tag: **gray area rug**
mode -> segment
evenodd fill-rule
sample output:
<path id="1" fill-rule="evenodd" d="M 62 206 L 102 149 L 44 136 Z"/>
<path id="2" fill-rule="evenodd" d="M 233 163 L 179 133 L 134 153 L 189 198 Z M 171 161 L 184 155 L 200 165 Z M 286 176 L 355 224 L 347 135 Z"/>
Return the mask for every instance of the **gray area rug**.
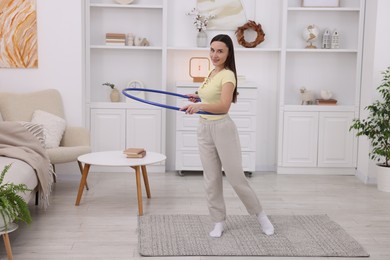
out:
<path id="1" fill-rule="evenodd" d="M 255 216 L 241 215 L 228 216 L 222 238 L 211 238 L 208 233 L 214 228 L 207 215 L 148 215 L 139 217 L 138 221 L 139 241 L 139 253 L 143 256 L 295 256 L 312 256 L 365 257 L 370 256 L 356 240 L 347 234 L 345 230 L 326 215 L 301 215 L 297 216 L 277 215 L 269 217 L 275 228 L 275 235 L 267 236 L 263 234 Z"/>

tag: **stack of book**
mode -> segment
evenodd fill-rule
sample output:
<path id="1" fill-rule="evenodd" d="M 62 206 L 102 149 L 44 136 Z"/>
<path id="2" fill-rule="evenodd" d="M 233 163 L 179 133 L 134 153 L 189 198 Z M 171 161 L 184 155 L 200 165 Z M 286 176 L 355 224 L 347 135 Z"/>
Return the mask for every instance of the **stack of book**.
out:
<path id="1" fill-rule="evenodd" d="M 123 151 L 127 158 L 143 158 L 146 154 L 146 150 L 143 148 L 128 148 Z"/>
<path id="2" fill-rule="evenodd" d="M 316 101 L 317 105 L 335 105 L 337 104 L 337 100 L 333 99 L 317 99 Z"/>
<path id="3" fill-rule="evenodd" d="M 106 33 L 106 44 L 109 45 L 114 45 L 125 46 L 126 44 L 126 36 L 125 34 L 115 33 Z"/>

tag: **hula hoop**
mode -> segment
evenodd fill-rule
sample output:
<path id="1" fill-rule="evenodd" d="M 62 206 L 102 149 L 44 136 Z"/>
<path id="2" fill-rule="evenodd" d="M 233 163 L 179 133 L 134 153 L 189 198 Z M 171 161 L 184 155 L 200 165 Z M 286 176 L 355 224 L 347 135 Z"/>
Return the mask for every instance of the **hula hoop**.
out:
<path id="1" fill-rule="evenodd" d="M 126 91 L 140 91 L 156 93 L 162 94 L 184 98 L 188 99 L 188 96 L 172 92 L 165 91 L 153 89 L 137 88 L 127 88 L 122 90 L 122 94 L 129 98 L 133 99 L 137 101 L 151 105 L 168 109 L 180 111 L 185 112 L 184 110 L 180 110 L 180 108 L 175 106 L 172 106 L 142 99 L 133 95 L 131 95 Z M 213 115 L 215 114 L 208 112 L 204 111 L 200 111 L 196 113 L 198 114 Z"/>

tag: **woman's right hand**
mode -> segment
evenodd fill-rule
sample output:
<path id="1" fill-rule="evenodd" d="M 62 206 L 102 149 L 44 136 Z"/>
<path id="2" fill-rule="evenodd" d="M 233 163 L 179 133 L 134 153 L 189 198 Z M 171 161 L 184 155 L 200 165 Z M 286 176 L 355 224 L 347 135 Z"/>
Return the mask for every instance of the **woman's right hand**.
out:
<path id="1" fill-rule="evenodd" d="M 199 102 L 200 100 L 199 96 L 198 94 L 194 94 L 190 93 L 192 94 L 186 94 L 186 97 L 187 95 L 189 101 L 195 103 Z"/>

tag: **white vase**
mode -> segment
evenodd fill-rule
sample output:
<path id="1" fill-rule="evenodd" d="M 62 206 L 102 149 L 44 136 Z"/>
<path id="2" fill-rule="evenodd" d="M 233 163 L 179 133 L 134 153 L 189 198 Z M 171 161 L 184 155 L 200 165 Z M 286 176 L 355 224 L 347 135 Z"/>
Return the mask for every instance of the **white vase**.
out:
<path id="1" fill-rule="evenodd" d="M 377 172 L 377 186 L 378 190 L 386 192 L 390 192 L 390 167 L 385 167 L 378 165 L 376 166 Z"/>
<path id="2" fill-rule="evenodd" d="M 208 39 L 207 34 L 205 31 L 199 31 L 197 35 L 197 47 L 207 47 L 208 43 Z"/>

